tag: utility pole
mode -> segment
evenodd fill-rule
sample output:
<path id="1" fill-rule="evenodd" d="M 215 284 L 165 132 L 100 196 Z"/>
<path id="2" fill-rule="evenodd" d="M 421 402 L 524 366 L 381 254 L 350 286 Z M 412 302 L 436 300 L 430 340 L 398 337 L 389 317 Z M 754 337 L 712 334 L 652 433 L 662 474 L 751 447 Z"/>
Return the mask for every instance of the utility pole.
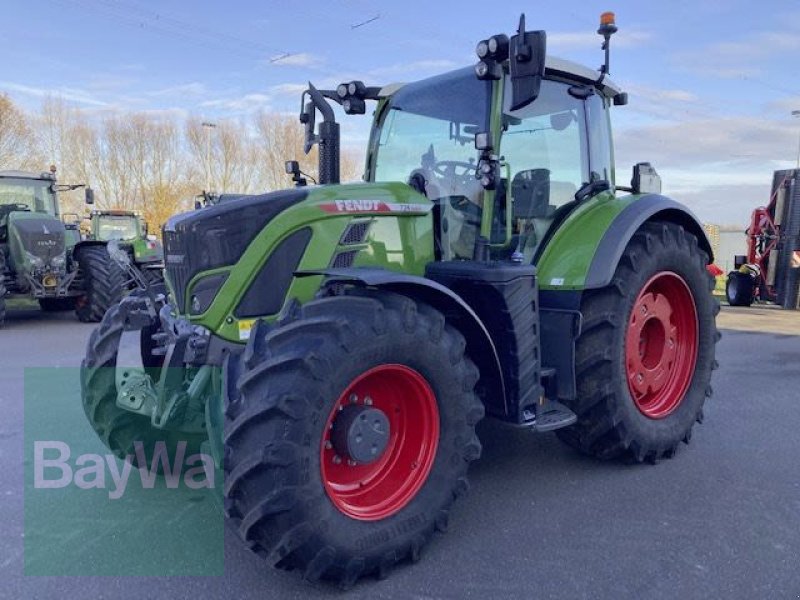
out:
<path id="1" fill-rule="evenodd" d="M 206 158 L 205 162 L 206 178 L 206 192 L 212 191 L 211 188 L 211 161 L 210 163 L 211 155 L 211 130 L 217 127 L 215 123 L 204 121 L 201 126 L 205 128 L 206 136 Z"/>
<path id="2" fill-rule="evenodd" d="M 798 151 L 796 167 L 798 169 L 800 169 L 800 140 L 799 138 L 798 145 Z M 792 116 L 796 117 L 800 117 L 800 110 L 795 110 L 791 111 Z"/>

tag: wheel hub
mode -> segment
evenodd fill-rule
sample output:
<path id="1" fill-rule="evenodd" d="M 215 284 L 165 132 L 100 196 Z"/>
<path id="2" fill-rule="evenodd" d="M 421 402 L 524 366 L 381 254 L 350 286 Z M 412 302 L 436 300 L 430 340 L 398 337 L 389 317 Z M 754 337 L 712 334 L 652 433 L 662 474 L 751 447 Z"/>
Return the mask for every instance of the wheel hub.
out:
<path id="1" fill-rule="evenodd" d="M 333 406 L 323 430 L 320 452 L 320 470 L 325 491 L 335 507 L 350 518 L 369 521 L 382 519 L 397 513 L 411 501 L 423 486 L 433 466 L 437 450 L 439 434 L 439 413 L 435 395 L 425 378 L 412 368 L 399 364 L 382 364 L 364 372 L 347 385 Z"/>
<path id="2" fill-rule="evenodd" d="M 692 380 L 697 356 L 699 330 L 696 306 L 690 289 L 682 277 L 675 273 L 665 271 L 655 275 L 645 284 L 633 305 L 629 319 L 625 344 L 626 373 L 629 390 L 638 409 L 646 416 L 653 419 L 664 418 L 677 409 L 686 393 Z"/>
<path id="3" fill-rule="evenodd" d="M 387 448 L 390 436 L 390 426 L 388 417 L 382 410 L 369 406 L 353 404 L 342 409 L 334 420 L 330 438 L 333 448 L 340 457 L 364 464 L 369 464 L 380 458 Z"/>

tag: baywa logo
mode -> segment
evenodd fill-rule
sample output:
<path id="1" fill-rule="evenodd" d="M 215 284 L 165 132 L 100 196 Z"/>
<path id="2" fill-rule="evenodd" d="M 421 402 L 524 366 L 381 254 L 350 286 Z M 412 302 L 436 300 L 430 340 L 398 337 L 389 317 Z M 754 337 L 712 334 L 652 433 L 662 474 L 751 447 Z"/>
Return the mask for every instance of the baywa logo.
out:
<path id="1" fill-rule="evenodd" d="M 142 489 L 153 489 L 160 473 L 167 488 L 175 489 L 182 485 L 193 490 L 215 487 L 214 459 L 208 454 L 194 454 L 186 456 L 186 441 L 177 442 L 171 462 L 166 442 L 160 440 L 154 444 L 151 458 L 148 462 L 144 445 L 138 441 L 134 442 L 134 455 L 128 455 L 120 468 L 116 457 L 112 454 L 80 454 L 71 462 L 72 453 L 68 444 L 61 441 L 34 441 L 34 489 L 58 489 L 73 485 L 80 489 L 107 489 L 109 498 L 113 500 L 120 499 L 125 493 L 134 471 L 138 473 Z M 133 458 L 139 467 L 133 465 Z"/>

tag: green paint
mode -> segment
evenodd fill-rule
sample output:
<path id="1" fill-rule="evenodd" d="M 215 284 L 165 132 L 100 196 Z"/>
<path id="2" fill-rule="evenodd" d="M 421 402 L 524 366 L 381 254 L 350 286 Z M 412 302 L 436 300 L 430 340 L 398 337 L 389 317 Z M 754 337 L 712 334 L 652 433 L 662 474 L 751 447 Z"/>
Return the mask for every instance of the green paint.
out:
<path id="1" fill-rule="evenodd" d="M 364 209 L 344 212 L 328 212 L 337 200 L 370 200 L 387 203 L 432 205 L 429 200 L 402 183 L 369 183 L 311 187 L 306 199 L 280 213 L 258 234 L 235 265 L 203 272 L 195 276 L 190 283 L 182 313 L 187 315 L 192 288 L 200 278 L 228 270 L 229 276 L 204 314 L 189 317 L 192 322 L 204 326 L 223 338 L 232 341 L 241 341 L 240 320 L 235 317 L 234 311 L 269 256 L 284 239 L 299 229 L 309 226 L 312 230 L 311 239 L 297 270 L 317 270 L 329 267 L 337 251 L 360 248 L 354 265 L 380 267 L 396 271 L 423 275 L 425 264 L 433 259 L 433 233 L 430 213 L 398 213 L 384 214 L 363 205 Z M 354 218 L 361 219 L 368 217 L 373 221 L 366 243 L 360 246 L 340 246 L 339 242 L 346 227 Z M 284 304 L 294 299 L 302 303 L 309 301 L 319 288 L 321 277 L 305 277 L 292 280 Z M 262 315 L 268 320 L 273 320 L 277 315 Z"/>
<path id="2" fill-rule="evenodd" d="M 490 116 L 490 133 L 493 141 L 492 142 L 494 148 L 499 148 L 502 131 L 503 79 L 493 82 L 492 89 Z M 496 190 L 486 190 L 483 195 L 483 208 L 481 222 L 480 235 L 489 240 L 491 236 Z M 507 194 L 506 198 L 507 202 L 509 197 Z"/>
<path id="3" fill-rule="evenodd" d="M 630 195 L 616 197 L 610 192 L 599 194 L 576 209 L 557 230 L 537 262 L 540 290 L 578 290 L 583 289 L 588 271 L 601 240 L 611 223 L 623 210 L 642 196 Z"/>

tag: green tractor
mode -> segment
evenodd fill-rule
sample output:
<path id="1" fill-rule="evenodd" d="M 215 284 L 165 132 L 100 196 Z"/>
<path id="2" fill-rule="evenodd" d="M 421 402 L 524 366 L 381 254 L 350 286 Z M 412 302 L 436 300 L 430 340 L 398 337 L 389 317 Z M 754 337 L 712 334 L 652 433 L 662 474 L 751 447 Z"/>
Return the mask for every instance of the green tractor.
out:
<path id="1" fill-rule="evenodd" d="M 475 426 L 485 416 L 534 432 L 554 432 L 569 446 L 596 458 L 653 462 L 673 456 L 702 418 L 715 359 L 717 305 L 706 268 L 713 252 L 699 222 L 680 204 L 659 194 L 660 180 L 648 163 L 637 164 L 630 188 L 615 183 L 609 110 L 628 98 L 608 77 L 608 54 L 600 72 L 545 55 L 545 32 L 525 30 L 524 16 L 516 35 L 496 35 L 478 44 L 479 64 L 402 86 L 370 87 L 356 80 L 325 91 L 308 85 L 301 115 L 309 147 L 319 143 L 319 186 L 306 186 L 295 162 L 286 163 L 297 185 L 292 189 L 232 200 L 172 217 L 164 227 L 167 289 L 136 292 L 110 311 L 90 338 L 82 373 L 84 408 L 99 436 L 119 456 L 140 464 L 163 446 L 175 460 L 204 448 L 224 474 L 223 508 L 247 546 L 272 564 L 349 586 L 365 574 L 385 575 L 397 562 L 418 557 L 435 532 L 446 530 L 453 500 L 467 490 L 467 467 L 482 454 Z M 363 183 L 339 185 L 339 129 L 332 102 L 349 114 L 364 114 L 366 101 L 376 102 Z M 616 28 L 607 14 L 600 29 L 606 48 Z M 121 346 L 126 334 L 139 343 Z"/>
<path id="2" fill-rule="evenodd" d="M 39 174 L 16 171 L 0 171 L 0 325 L 4 321 L 6 299 L 13 298 L 37 299 L 43 311 L 75 310 L 80 321 L 98 322 L 109 307 L 120 301 L 122 290 L 122 272 L 110 258 L 103 243 L 81 240 L 77 224 L 61 222 L 57 193 L 86 186 L 57 184 L 54 171 Z M 86 203 L 93 202 L 92 189 L 86 188 Z"/>
<path id="3" fill-rule="evenodd" d="M 147 281 L 158 282 L 163 280 L 163 248 L 156 236 L 148 233 L 147 223 L 141 215 L 132 211 L 114 209 L 114 210 L 93 210 L 89 217 L 89 239 L 105 242 L 116 240 L 121 248 L 125 250 L 129 256 L 132 264 L 142 273 Z"/>

